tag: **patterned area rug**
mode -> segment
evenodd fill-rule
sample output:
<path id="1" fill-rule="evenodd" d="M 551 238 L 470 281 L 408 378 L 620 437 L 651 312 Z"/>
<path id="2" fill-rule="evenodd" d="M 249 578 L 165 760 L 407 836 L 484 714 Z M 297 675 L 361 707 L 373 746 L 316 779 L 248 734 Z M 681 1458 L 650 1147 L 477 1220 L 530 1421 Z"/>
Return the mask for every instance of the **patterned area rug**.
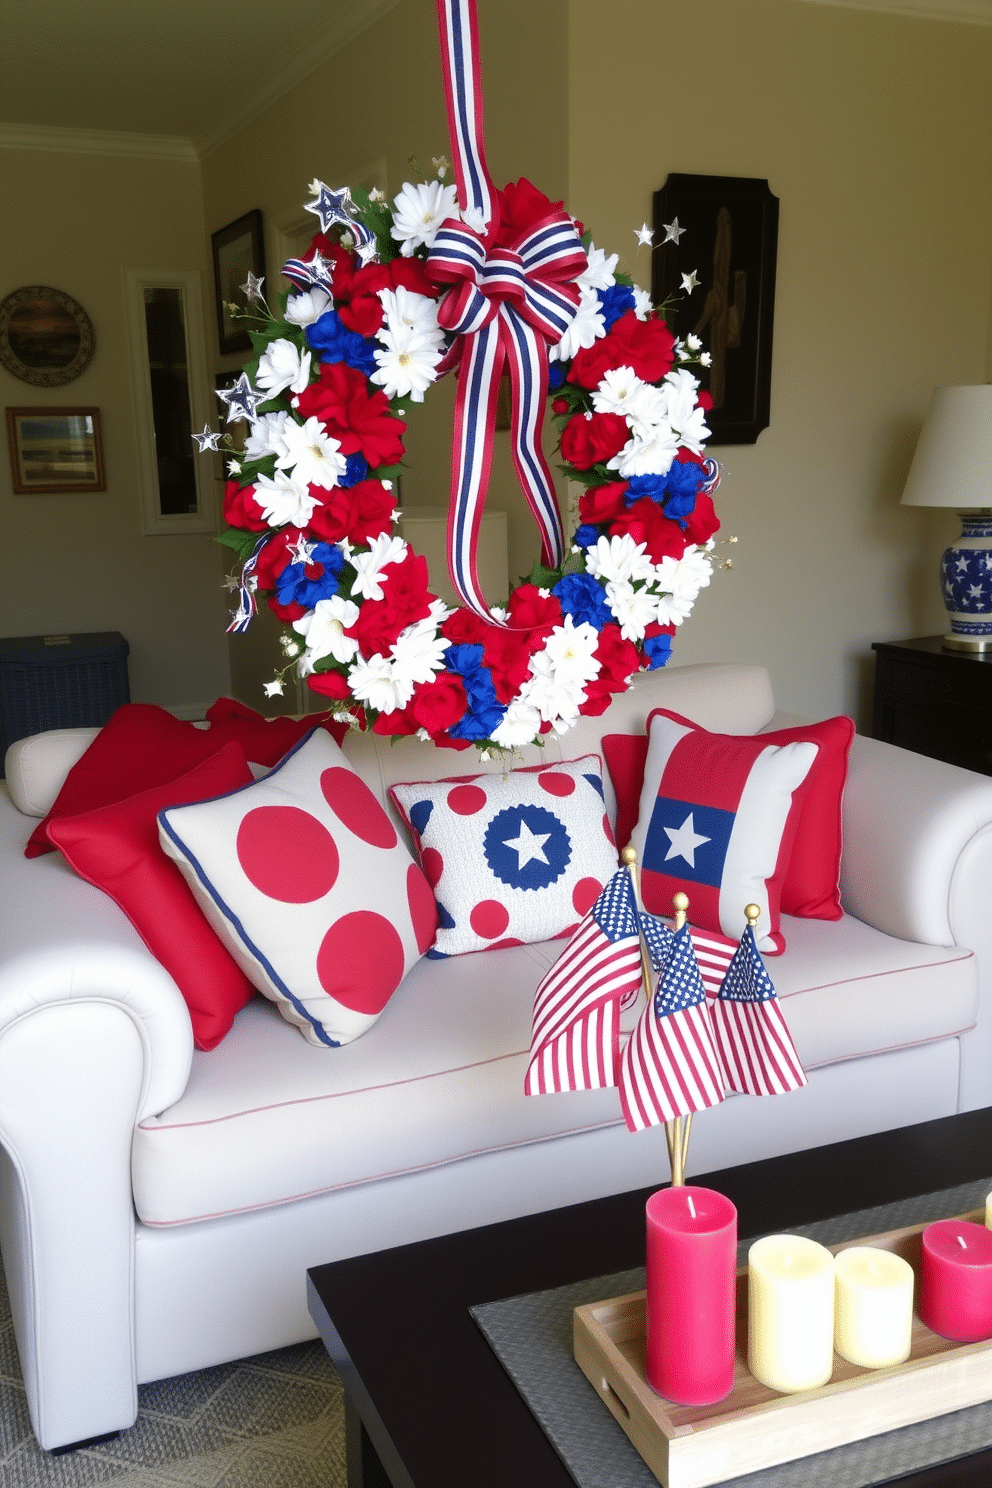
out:
<path id="1" fill-rule="evenodd" d="M 139 1387 L 139 1416 L 134 1427 L 117 1440 L 57 1457 L 40 1449 L 31 1430 L 5 1286 L 0 1273 L 0 1488 L 87 1488 L 91 1485 L 114 1484 L 126 1488 L 315 1488 L 343 1488 L 346 1482 L 342 1387 L 321 1343 L 316 1341 Z"/>

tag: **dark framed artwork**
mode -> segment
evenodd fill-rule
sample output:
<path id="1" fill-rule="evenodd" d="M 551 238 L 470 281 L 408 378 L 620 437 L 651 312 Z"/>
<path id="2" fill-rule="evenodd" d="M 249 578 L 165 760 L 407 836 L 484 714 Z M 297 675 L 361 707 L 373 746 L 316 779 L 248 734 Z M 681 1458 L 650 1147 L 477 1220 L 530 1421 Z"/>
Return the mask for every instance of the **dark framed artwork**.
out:
<path id="1" fill-rule="evenodd" d="M 754 443 L 770 420 L 770 391 L 779 203 L 765 179 L 672 173 L 654 197 L 654 237 L 652 300 L 659 306 L 671 295 L 678 301 L 665 312 L 670 329 L 681 338 L 693 333 L 701 338 L 713 361 L 709 369 L 692 369 L 712 395 L 715 404 L 707 416 L 714 446 Z M 683 277 L 695 275 L 699 284 L 686 293 Z"/>
<path id="2" fill-rule="evenodd" d="M 242 287 L 248 280 L 249 271 L 259 280 L 265 276 L 262 212 L 255 209 L 211 235 L 220 353 L 225 354 L 251 349 L 250 337 L 243 321 L 233 318 L 229 308 L 231 302 L 243 309 L 247 303 Z"/>
<path id="3" fill-rule="evenodd" d="M 102 492 L 106 490 L 99 410 L 94 407 L 20 407 L 6 409 L 7 432 L 14 494 Z"/>
<path id="4" fill-rule="evenodd" d="M 47 286 L 24 286 L 7 295 L 0 303 L 0 364 L 21 380 L 37 387 L 55 387 L 64 385 L 78 377 L 89 364 L 95 350 L 95 336 L 92 322 L 83 307 L 70 295 Z"/>

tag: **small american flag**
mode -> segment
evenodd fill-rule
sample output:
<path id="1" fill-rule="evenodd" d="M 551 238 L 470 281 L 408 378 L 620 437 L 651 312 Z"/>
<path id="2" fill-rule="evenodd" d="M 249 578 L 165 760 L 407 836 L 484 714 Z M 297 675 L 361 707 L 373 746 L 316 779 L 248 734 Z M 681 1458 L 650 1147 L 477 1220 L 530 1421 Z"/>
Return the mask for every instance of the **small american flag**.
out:
<path id="1" fill-rule="evenodd" d="M 714 932 L 703 931 L 689 924 L 689 931 L 704 990 L 709 998 L 715 998 L 738 946 L 737 942 Z M 659 972 L 669 959 L 673 932 L 663 919 L 642 911 L 641 926 L 655 972 Z"/>
<path id="2" fill-rule="evenodd" d="M 641 1130 L 720 1102 L 724 1093 L 718 1056 L 714 1045 L 710 1012 L 687 925 L 673 935 L 671 952 L 655 994 L 646 1007 L 621 1056 L 619 1089 L 624 1117 L 629 1130 Z"/>
<path id="3" fill-rule="evenodd" d="M 636 903 L 629 871 L 624 866 L 610 880 L 556 962 L 538 986 L 534 1002 L 530 1061 L 524 1081 L 524 1094 L 543 1094 L 610 1087 L 617 1083 L 620 1005 L 640 986 L 642 974 Z"/>
<path id="4" fill-rule="evenodd" d="M 797 1054 L 773 985 L 757 949 L 752 928 L 748 925 L 730 965 L 716 1001 L 712 1006 L 714 1033 L 726 1086 L 740 1094 L 769 1095 L 786 1093 L 807 1084 L 807 1078 Z"/>

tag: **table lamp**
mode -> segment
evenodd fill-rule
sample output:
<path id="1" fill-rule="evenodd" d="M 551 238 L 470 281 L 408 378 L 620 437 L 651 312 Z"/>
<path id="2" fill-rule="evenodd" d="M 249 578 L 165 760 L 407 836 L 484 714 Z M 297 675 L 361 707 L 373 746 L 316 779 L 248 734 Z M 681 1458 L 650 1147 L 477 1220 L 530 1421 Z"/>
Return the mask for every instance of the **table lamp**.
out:
<path id="1" fill-rule="evenodd" d="M 957 509 L 962 519 L 962 535 L 943 554 L 941 565 L 942 591 L 952 630 L 941 639 L 946 648 L 975 651 L 992 649 L 992 384 L 937 388 L 922 430 L 901 500 L 903 505 Z"/>

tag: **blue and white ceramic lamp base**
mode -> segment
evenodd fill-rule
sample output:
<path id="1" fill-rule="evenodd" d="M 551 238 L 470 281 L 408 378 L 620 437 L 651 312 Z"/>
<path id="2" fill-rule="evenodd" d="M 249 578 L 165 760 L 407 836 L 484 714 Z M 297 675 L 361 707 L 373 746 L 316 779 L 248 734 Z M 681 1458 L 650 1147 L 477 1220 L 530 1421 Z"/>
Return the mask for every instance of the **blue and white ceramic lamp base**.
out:
<path id="1" fill-rule="evenodd" d="M 971 651 L 992 650 L 992 510 L 961 513 L 962 533 L 956 542 L 945 551 L 941 564 L 942 592 L 952 630 L 942 638 L 944 647 Z"/>

